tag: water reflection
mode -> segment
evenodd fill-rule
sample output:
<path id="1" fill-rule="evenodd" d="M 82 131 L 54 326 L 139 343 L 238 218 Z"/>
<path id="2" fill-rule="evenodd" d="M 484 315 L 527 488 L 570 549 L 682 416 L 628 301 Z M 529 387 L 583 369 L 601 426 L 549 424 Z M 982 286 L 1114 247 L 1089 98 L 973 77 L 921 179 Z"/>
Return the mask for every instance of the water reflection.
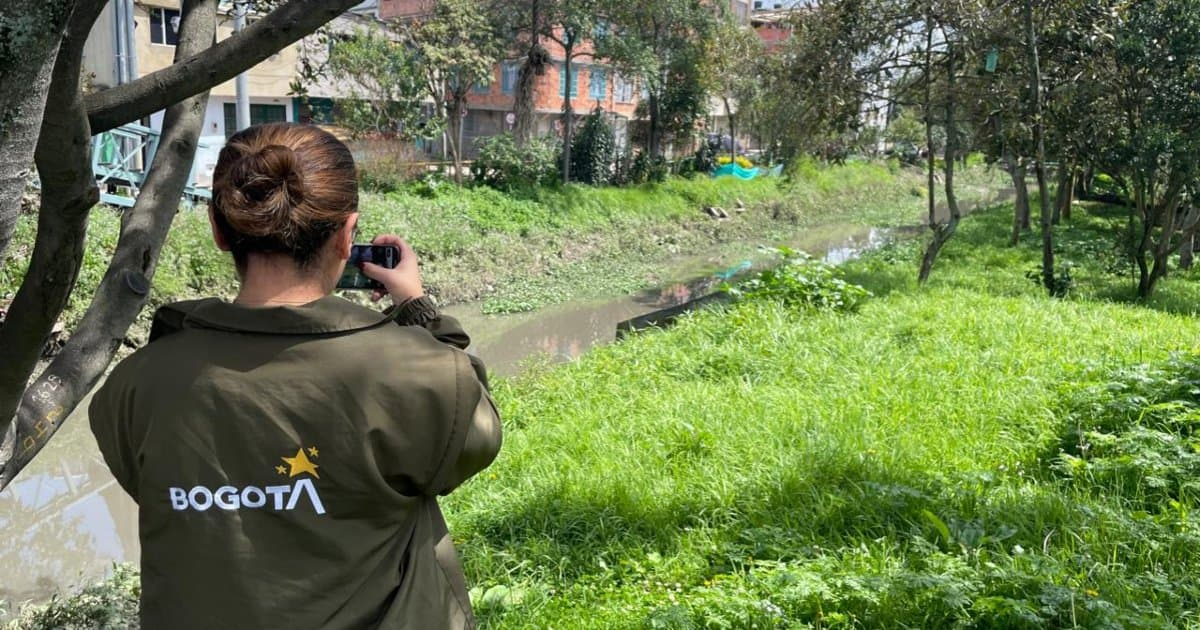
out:
<path id="1" fill-rule="evenodd" d="M 102 460 L 83 414 L 77 411 L 66 422 L 49 446 L 0 496 L 0 528 L 10 535 L 0 540 L 0 565 L 5 568 L 5 580 L 0 589 L 0 598 L 7 601 L 10 610 L 24 601 L 38 601 L 55 592 L 73 590 L 76 585 L 92 581 L 104 575 L 113 562 L 135 560 L 138 556 L 136 507 L 114 480 Z M 86 409 L 87 398 L 80 409 Z"/>

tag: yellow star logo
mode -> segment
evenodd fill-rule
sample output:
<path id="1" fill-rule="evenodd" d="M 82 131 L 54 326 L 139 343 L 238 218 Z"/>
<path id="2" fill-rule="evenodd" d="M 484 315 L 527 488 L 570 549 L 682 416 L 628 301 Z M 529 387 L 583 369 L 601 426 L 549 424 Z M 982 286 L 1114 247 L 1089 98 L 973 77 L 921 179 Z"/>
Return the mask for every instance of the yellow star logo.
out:
<path id="1" fill-rule="evenodd" d="M 316 470 L 318 466 L 309 460 L 303 448 L 299 449 L 294 457 L 282 457 L 281 459 L 290 466 L 289 477 L 293 477 L 306 472 L 319 479 L 319 476 Z"/>
<path id="2" fill-rule="evenodd" d="M 276 472 L 281 475 L 286 475 L 287 473 L 287 467 L 280 465 L 275 467 Z"/>
<path id="3" fill-rule="evenodd" d="M 319 456 L 319 452 L 317 448 L 315 447 L 308 447 L 308 452 L 311 457 L 315 458 Z"/>

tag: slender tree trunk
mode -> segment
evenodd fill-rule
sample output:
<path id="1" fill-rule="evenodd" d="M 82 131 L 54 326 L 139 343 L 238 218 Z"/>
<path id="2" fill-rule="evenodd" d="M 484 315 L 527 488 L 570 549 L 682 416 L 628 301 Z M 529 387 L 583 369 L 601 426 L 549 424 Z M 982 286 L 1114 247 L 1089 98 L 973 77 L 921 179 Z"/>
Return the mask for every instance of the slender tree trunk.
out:
<path id="1" fill-rule="evenodd" d="M 91 135 L 79 85 L 83 49 L 88 33 L 106 3 L 102 0 L 91 0 L 76 7 L 57 56 L 36 151 L 36 160 L 42 187 L 37 235 L 29 267 L 0 330 L 0 430 L 0 437 L 6 434 L 46 340 L 72 292 L 83 258 L 87 217 L 100 196 L 91 169 Z"/>
<path id="2" fill-rule="evenodd" d="M 71 0 L 0 0 L 0 17 L 5 28 L 0 40 L 0 258 L 7 250 L 20 212 L 22 195 L 32 170 L 34 154 L 52 74 L 65 28 L 75 3 Z"/>
<path id="3" fill-rule="evenodd" d="M 660 122 L 659 113 L 659 101 L 658 94 L 652 90 L 648 97 L 647 109 L 648 113 L 648 141 L 647 148 L 651 157 L 660 157 L 662 153 L 660 133 L 659 126 Z"/>
<path id="4" fill-rule="evenodd" d="M 1026 168 L 1021 158 L 1014 158 L 1008 170 L 1014 189 L 1014 205 L 1013 226 L 1010 244 L 1015 245 L 1019 244 L 1021 232 L 1029 230 L 1030 225 L 1030 208 L 1028 196 L 1028 188 L 1026 182 Z"/>
<path id="5" fill-rule="evenodd" d="M 1045 288 L 1052 294 L 1056 293 L 1054 269 L 1053 230 L 1050 202 L 1046 178 L 1045 165 L 1044 127 L 1040 69 L 1036 34 L 1034 28 L 1032 0 L 1025 0 L 1025 22 L 1031 78 L 1031 96 L 1033 107 L 1033 136 L 1036 154 L 1035 169 L 1038 184 L 1040 208 L 1040 219 L 1042 234 L 1042 277 Z"/>
<path id="6" fill-rule="evenodd" d="M 945 112 L 946 139 L 943 160 L 944 186 L 949 214 L 948 222 L 935 224 L 934 234 L 924 253 L 918 282 L 924 283 L 928 278 L 943 246 L 953 236 L 961 219 L 961 214 L 954 188 L 954 157 L 958 148 L 958 136 L 956 124 L 956 50 L 954 44 L 950 43 L 947 50 L 947 80 Z M 932 183 L 932 159 L 931 161 L 931 185 Z"/>
<path id="7" fill-rule="evenodd" d="M 940 226 L 937 220 L 936 211 L 935 160 L 932 148 L 932 130 L 933 126 L 932 113 L 932 48 L 933 28 L 930 8 L 927 3 L 925 17 L 926 39 L 924 69 L 924 77 L 925 85 L 923 106 L 925 127 L 927 162 L 927 171 L 928 225 L 932 232 L 932 237 L 924 252 L 918 275 L 918 283 L 923 284 L 927 281 L 943 241 L 940 238 Z"/>
<path id="8" fill-rule="evenodd" d="M 734 115 L 730 107 L 729 97 L 723 96 L 722 98 L 726 114 L 728 118 L 728 124 L 731 140 L 730 154 L 731 162 L 736 161 L 737 154 L 736 145 L 736 129 Z"/>
<path id="9" fill-rule="evenodd" d="M 1066 197 L 1064 198 L 1061 210 L 1061 218 L 1065 221 L 1070 221 L 1071 217 L 1072 209 L 1076 192 L 1076 182 L 1078 178 L 1078 168 L 1073 162 L 1069 173 L 1069 177 Z"/>
<path id="10" fill-rule="evenodd" d="M 573 72 L 571 66 L 574 44 L 572 38 L 564 47 L 565 57 L 563 69 L 564 75 L 563 122 L 562 180 L 564 184 L 571 181 L 570 163 L 571 157 L 571 144 L 573 137 L 573 131 L 574 123 L 573 119 L 572 86 Z"/>
<path id="11" fill-rule="evenodd" d="M 1181 270 L 1190 270 L 1194 264 L 1194 243 L 1196 230 L 1193 228 L 1185 233 L 1181 240 L 1180 249 L 1180 258 L 1179 265 Z"/>
<path id="12" fill-rule="evenodd" d="M 18 410 L 13 447 L 0 472 L 0 490 L 7 486 L 58 429 L 69 413 L 100 379 L 124 339 L 128 329 L 146 303 L 161 248 L 178 207 L 190 171 L 203 122 L 208 95 L 206 91 L 168 108 L 164 116 L 162 139 L 136 203 L 123 217 L 117 248 L 96 293 L 78 328 L 58 355 L 26 391 Z M 203 51 L 214 44 L 217 0 L 185 0 L 182 7 L 179 40 L 176 50 L 176 61 Z"/>
<path id="13" fill-rule="evenodd" d="M 465 95 L 452 94 L 453 101 L 448 117 L 448 145 L 450 150 L 456 184 L 460 186 L 463 184 L 462 169 L 461 146 L 463 119 L 463 112 Z"/>

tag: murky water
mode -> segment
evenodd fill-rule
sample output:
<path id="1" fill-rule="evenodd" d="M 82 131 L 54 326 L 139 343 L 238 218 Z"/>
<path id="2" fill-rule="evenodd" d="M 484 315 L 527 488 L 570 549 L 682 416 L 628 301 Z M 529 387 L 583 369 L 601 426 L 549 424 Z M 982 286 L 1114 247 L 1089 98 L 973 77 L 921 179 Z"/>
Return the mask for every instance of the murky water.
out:
<path id="1" fill-rule="evenodd" d="M 114 562 L 138 560 L 136 505 L 127 497 L 108 472 L 87 425 L 85 399 L 47 448 L 0 497 L 0 530 L 8 535 L 0 541 L 0 562 L 5 578 L 0 585 L 0 600 L 7 600 L 9 610 L 22 602 L 42 600 L 57 591 L 71 591 L 104 575 Z M 679 261 L 679 280 L 637 295 L 566 304 L 532 313 L 503 316 L 480 316 L 478 305 L 461 305 L 447 310 L 461 320 L 475 342 L 472 348 L 499 375 L 514 375 L 527 360 L 567 361 L 579 356 L 593 346 L 613 340 L 617 322 L 691 300 L 714 290 L 723 275 L 747 271 L 753 264 L 738 260 L 717 260 L 700 256 Z M 892 231 L 836 225 L 809 230 L 792 245 L 837 264 L 889 240 Z"/>

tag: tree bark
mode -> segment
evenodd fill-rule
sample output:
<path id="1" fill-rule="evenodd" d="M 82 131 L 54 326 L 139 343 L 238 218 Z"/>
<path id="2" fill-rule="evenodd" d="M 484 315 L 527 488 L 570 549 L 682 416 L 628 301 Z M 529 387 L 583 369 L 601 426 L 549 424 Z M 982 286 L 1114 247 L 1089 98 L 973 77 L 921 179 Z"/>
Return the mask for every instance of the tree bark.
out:
<path id="1" fill-rule="evenodd" d="M 571 83 L 572 79 L 571 59 L 572 59 L 574 44 L 572 37 L 564 47 L 565 58 L 563 67 L 564 77 L 563 122 L 562 180 L 564 184 L 571 182 L 570 162 L 571 158 L 571 145 L 573 134 L 573 109 Z"/>
<path id="2" fill-rule="evenodd" d="M 0 258 L 7 250 L 20 212 L 21 200 L 33 163 L 33 158 L 53 70 L 65 27 L 75 4 L 74 0 L 0 0 L 0 88 Z"/>
<path id="3" fill-rule="evenodd" d="M 1014 207 L 1013 226 L 1010 244 L 1015 246 L 1019 243 L 1021 233 L 1030 229 L 1030 208 L 1028 196 L 1028 188 L 1026 182 L 1026 168 L 1021 158 L 1013 158 L 1008 169 L 1014 188 Z"/>
<path id="4" fill-rule="evenodd" d="M 100 197 L 91 169 L 90 134 L 79 86 L 83 48 L 89 32 L 105 5 L 105 0 L 89 0 L 79 3 L 71 17 L 66 37 L 62 40 L 54 68 L 35 156 L 42 188 L 36 241 L 28 269 L 0 331 L 0 436 L 6 435 L 30 375 L 34 370 L 44 344 L 74 287 L 83 256 L 88 214 Z"/>
<path id="5" fill-rule="evenodd" d="M 947 57 L 947 81 L 945 109 L 946 142 L 943 159 L 944 188 L 950 219 L 944 224 L 936 224 L 933 236 L 924 253 L 918 279 L 921 284 L 927 281 L 942 248 L 955 233 L 961 219 L 961 213 L 954 188 L 955 161 L 954 157 L 958 149 L 958 136 L 956 124 L 956 84 L 955 49 L 954 44 L 948 44 Z M 930 184 L 932 185 L 933 162 L 931 157 L 930 166 Z"/>
<path id="6" fill-rule="evenodd" d="M 1070 212 L 1069 207 L 1073 194 L 1073 181 L 1074 163 L 1064 159 L 1060 164 L 1057 175 L 1057 184 L 1053 214 L 1051 221 L 1053 225 L 1058 225 L 1063 218 L 1069 218 Z"/>
<path id="7" fill-rule="evenodd" d="M 244 30 L 216 44 L 181 58 L 177 51 L 174 64 L 128 83 L 92 94 L 86 98 L 89 120 L 93 133 L 100 133 L 149 115 L 190 97 L 200 94 L 250 68 L 291 44 L 312 33 L 356 4 L 358 0 L 290 0 Z"/>
<path id="8" fill-rule="evenodd" d="M 167 108 L 164 119 L 162 138 L 147 177 L 133 208 L 124 215 L 114 256 L 80 324 L 61 352 L 25 392 L 18 411 L 14 438 L 0 474 L 0 490 L 7 486 L 41 449 L 71 411 L 103 375 L 132 322 L 145 305 L 161 248 L 176 212 L 194 158 L 208 96 L 206 91 Z M 187 59 L 214 44 L 217 0 L 184 0 L 176 60 Z"/>
<path id="9" fill-rule="evenodd" d="M 731 140 L 731 162 L 735 162 L 737 157 L 736 148 L 736 130 L 734 118 L 734 115 L 730 107 L 729 98 L 723 95 L 722 99 L 726 114 L 728 118 L 728 124 Z"/>
<path id="10" fill-rule="evenodd" d="M 531 5 L 532 18 L 530 30 L 531 43 L 525 60 L 520 69 L 514 99 L 514 111 L 515 117 L 513 133 L 517 146 L 523 146 L 532 139 L 535 125 L 534 114 L 534 91 L 536 77 L 543 74 L 547 53 L 541 45 L 541 0 L 532 0 Z"/>
<path id="11" fill-rule="evenodd" d="M 1054 295 L 1058 293 L 1056 286 L 1054 271 L 1053 230 L 1050 203 L 1046 179 L 1043 111 L 1041 87 L 1041 77 L 1036 36 L 1033 19 L 1032 0 L 1025 0 L 1024 10 L 1028 52 L 1031 76 L 1031 96 L 1033 107 L 1033 136 L 1036 154 L 1035 159 L 1035 171 L 1038 183 L 1042 237 L 1042 280 L 1044 286 L 1050 294 Z"/>

